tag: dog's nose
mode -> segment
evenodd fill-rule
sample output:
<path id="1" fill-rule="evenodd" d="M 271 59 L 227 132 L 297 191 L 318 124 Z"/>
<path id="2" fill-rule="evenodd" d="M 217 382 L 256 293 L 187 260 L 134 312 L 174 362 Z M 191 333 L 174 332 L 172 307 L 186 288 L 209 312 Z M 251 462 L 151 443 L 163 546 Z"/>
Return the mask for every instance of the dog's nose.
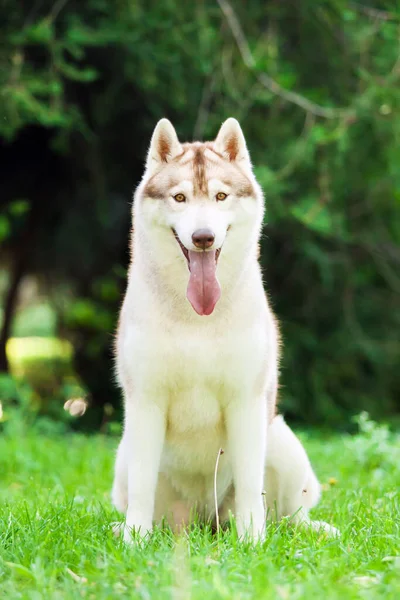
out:
<path id="1" fill-rule="evenodd" d="M 192 240 L 194 245 L 198 248 L 204 250 L 211 247 L 214 243 L 215 237 L 214 233 L 209 229 L 203 228 L 205 229 L 200 229 L 195 231 L 192 235 Z"/>

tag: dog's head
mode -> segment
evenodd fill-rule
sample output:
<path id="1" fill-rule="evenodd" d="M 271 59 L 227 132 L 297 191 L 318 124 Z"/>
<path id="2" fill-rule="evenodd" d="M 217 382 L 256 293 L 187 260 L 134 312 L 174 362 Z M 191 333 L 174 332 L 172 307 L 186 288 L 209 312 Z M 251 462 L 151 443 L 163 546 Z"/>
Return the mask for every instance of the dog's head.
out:
<path id="1" fill-rule="evenodd" d="M 230 279 L 237 278 L 240 269 L 245 266 L 247 257 L 255 255 L 263 214 L 263 200 L 262 193 L 254 177 L 244 137 L 239 124 L 235 119 L 231 118 L 224 122 L 214 142 L 181 144 L 171 123 L 166 118 L 158 122 L 152 137 L 144 177 L 135 197 L 135 229 L 138 225 L 142 234 L 147 240 L 153 262 L 157 262 L 160 268 L 169 269 L 173 262 L 176 267 L 170 275 L 180 281 L 185 277 L 187 288 L 187 297 L 195 311 L 200 315 L 210 315 L 221 295 L 221 286 L 228 285 Z"/>

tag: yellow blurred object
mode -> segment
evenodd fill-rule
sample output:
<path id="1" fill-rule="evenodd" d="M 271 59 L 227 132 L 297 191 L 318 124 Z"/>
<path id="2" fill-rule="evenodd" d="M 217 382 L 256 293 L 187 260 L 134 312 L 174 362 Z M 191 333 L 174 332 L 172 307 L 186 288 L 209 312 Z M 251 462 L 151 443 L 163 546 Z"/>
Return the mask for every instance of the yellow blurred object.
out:
<path id="1" fill-rule="evenodd" d="M 77 398 L 83 397 L 85 393 L 73 368 L 73 358 L 74 352 L 73 345 L 67 340 L 54 337 L 15 337 L 8 340 L 6 349 L 12 375 L 17 380 L 28 384 L 32 391 L 31 401 L 44 410 L 47 404 L 59 396 Z"/>
<path id="2" fill-rule="evenodd" d="M 69 341 L 56 338 L 46 337 L 30 337 L 26 338 L 10 338 L 7 343 L 6 349 L 7 355 L 13 371 L 15 369 L 18 371 L 24 361 L 34 359 L 58 358 L 67 361 L 71 361 L 73 354 L 73 349 L 72 345 Z"/>
<path id="3" fill-rule="evenodd" d="M 336 478 L 332 477 L 330 477 L 326 483 L 322 483 L 321 486 L 321 490 L 324 492 L 329 491 L 333 485 L 334 486 L 337 485 L 338 481 Z"/>

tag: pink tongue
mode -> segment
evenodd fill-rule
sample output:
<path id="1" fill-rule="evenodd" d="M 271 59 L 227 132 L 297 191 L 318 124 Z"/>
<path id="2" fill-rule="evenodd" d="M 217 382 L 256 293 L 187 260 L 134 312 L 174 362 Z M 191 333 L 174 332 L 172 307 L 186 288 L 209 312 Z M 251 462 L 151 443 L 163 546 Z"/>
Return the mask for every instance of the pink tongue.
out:
<path id="1" fill-rule="evenodd" d="M 189 251 L 189 258 L 190 278 L 187 290 L 187 297 L 195 311 L 200 315 L 209 315 L 213 312 L 214 308 L 220 297 L 221 291 L 219 283 L 216 277 L 216 251 L 201 252 Z"/>

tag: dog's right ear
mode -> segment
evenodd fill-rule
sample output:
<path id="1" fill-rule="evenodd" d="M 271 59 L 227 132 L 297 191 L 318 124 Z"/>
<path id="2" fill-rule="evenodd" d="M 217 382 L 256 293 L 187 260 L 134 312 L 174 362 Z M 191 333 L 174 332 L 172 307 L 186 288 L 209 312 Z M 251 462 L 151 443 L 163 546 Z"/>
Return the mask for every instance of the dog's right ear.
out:
<path id="1" fill-rule="evenodd" d="M 146 163 L 146 168 L 150 173 L 155 171 L 162 163 L 167 163 L 176 156 L 182 153 L 183 149 L 179 141 L 174 127 L 168 119 L 162 118 L 157 124 L 153 133 Z"/>
<path id="2" fill-rule="evenodd" d="M 214 145 L 215 150 L 220 153 L 223 157 L 232 162 L 238 162 L 251 169 L 251 163 L 244 136 L 239 123 L 236 119 L 231 117 L 229 118 L 223 123 L 215 140 Z"/>

